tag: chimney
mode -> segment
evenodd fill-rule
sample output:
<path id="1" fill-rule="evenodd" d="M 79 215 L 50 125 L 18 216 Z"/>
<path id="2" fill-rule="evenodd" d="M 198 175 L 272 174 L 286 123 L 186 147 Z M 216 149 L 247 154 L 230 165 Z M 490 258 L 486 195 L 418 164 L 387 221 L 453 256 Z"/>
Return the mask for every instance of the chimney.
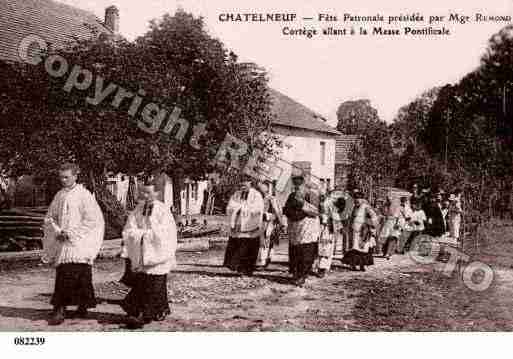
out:
<path id="1" fill-rule="evenodd" d="M 105 26 L 111 30 L 116 35 L 119 31 L 119 11 L 117 7 L 113 5 L 106 8 L 105 13 Z"/>

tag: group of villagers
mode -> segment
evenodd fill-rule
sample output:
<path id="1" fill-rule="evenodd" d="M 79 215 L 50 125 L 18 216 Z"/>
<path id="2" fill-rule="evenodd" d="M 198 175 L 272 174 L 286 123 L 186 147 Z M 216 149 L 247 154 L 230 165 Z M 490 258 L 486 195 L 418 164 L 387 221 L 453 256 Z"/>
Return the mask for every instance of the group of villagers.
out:
<path id="1" fill-rule="evenodd" d="M 251 179 L 244 180 L 240 189 L 233 194 L 227 206 L 227 212 L 230 228 L 230 234 L 224 260 L 224 266 L 243 275 L 251 276 L 255 271 L 266 267 L 271 261 L 274 250 L 279 243 L 280 238 L 288 237 L 289 270 L 292 283 L 303 287 L 309 274 L 323 277 L 330 272 L 336 249 L 342 250 L 341 264 L 354 271 L 364 271 L 367 266 L 373 265 L 375 255 L 380 255 L 386 259 L 397 253 L 403 253 L 411 248 L 414 238 L 423 233 L 439 236 L 446 232 L 458 240 L 462 211 L 459 196 L 451 196 L 452 201 L 446 207 L 438 193 L 433 193 L 432 199 L 417 196 L 397 198 L 397 201 L 389 194 L 384 202 L 376 208 L 370 205 L 362 192 L 357 190 L 350 193 L 343 191 L 332 191 L 321 196 L 317 205 L 305 185 L 305 179 L 303 175 L 292 176 L 293 187 L 282 209 L 279 205 L 276 197 L 272 192 L 272 183 L 268 181 L 258 182 L 254 188 Z"/>
<path id="2" fill-rule="evenodd" d="M 313 273 L 320 277 L 325 276 L 330 270 L 337 240 L 346 235 L 343 241 L 344 255 L 341 262 L 354 270 L 365 270 L 366 266 L 373 264 L 373 249 L 376 245 L 376 231 L 378 224 L 378 217 L 373 209 L 364 198 L 360 191 L 351 196 L 345 192 L 332 193 L 323 197 L 318 205 L 311 204 L 314 202 L 305 186 L 305 178 L 301 175 L 292 176 L 293 187 L 282 209 L 271 191 L 272 184 L 267 181 L 259 182 L 255 189 L 250 178 L 242 183 L 241 189 L 235 192 L 228 203 L 227 212 L 230 224 L 230 234 L 224 261 L 225 266 L 244 275 L 252 275 L 254 271 L 269 264 L 280 238 L 286 233 L 288 238 L 289 269 L 294 285 L 303 286 L 308 276 Z"/>
<path id="3" fill-rule="evenodd" d="M 260 181 L 255 188 L 250 179 L 244 180 L 240 188 L 231 196 L 227 208 L 229 238 L 224 258 L 224 266 L 243 275 L 251 276 L 255 270 L 268 266 L 283 234 L 288 236 L 289 270 L 292 282 L 298 286 L 303 286 L 308 276 L 313 273 L 322 278 L 330 271 L 337 242 L 342 244 L 343 256 L 341 261 L 351 269 L 364 271 L 365 267 L 373 264 L 373 252 L 383 244 L 383 253 L 387 258 L 394 253 L 403 223 L 404 205 L 398 210 L 385 209 L 384 226 L 378 237 L 379 218 L 362 193 L 333 192 L 324 196 L 318 205 L 312 204 L 313 200 L 305 187 L 305 179 L 301 174 L 292 178 L 293 188 L 282 208 L 272 193 L 271 182 Z M 51 302 L 53 310 L 49 320 L 49 325 L 61 325 L 68 317 L 81 318 L 91 317 L 89 310 L 98 305 L 93 284 L 93 265 L 102 245 L 105 229 L 103 213 L 93 194 L 77 181 L 80 170 L 76 164 L 66 163 L 59 168 L 59 177 L 63 187 L 55 196 L 45 217 L 43 246 L 44 252 L 43 261 L 56 267 L 55 287 Z M 163 321 L 171 313 L 168 302 L 167 275 L 176 265 L 177 231 L 175 222 L 169 207 L 157 199 L 155 184 L 150 181 L 141 186 L 139 203 L 127 218 L 122 235 L 121 255 L 125 260 L 125 275 L 119 280 L 131 289 L 120 304 L 126 315 L 127 328 L 140 328 L 153 321 Z M 423 232 L 425 220 L 431 223 L 433 232 L 443 224 L 451 210 L 436 198 L 429 207 L 429 219 L 418 207 L 405 219 L 417 226 L 412 232 Z M 66 310 L 70 306 L 77 306 L 77 311 L 70 313 Z"/>
<path id="4" fill-rule="evenodd" d="M 63 187 L 55 196 L 45 217 L 43 245 L 44 253 L 42 260 L 56 268 L 55 287 L 51 302 L 53 309 L 48 321 L 49 325 L 60 325 L 68 318 L 92 318 L 90 310 L 98 305 L 93 282 L 93 264 L 100 251 L 104 239 L 105 225 L 103 213 L 94 196 L 82 184 L 76 183 L 80 171 L 77 165 L 69 162 L 59 167 L 59 177 Z M 121 256 L 125 258 L 126 264 L 125 273 L 121 281 L 129 287 L 129 292 L 119 304 L 126 313 L 125 323 L 128 329 L 138 329 L 153 321 L 163 321 L 170 313 L 167 284 L 167 275 L 176 265 L 175 253 L 177 246 L 177 231 L 175 222 L 169 207 L 157 199 L 157 193 L 154 182 L 148 181 L 141 186 L 139 203 L 128 216 L 122 234 Z M 76 311 L 72 312 L 67 311 L 68 306 L 76 306 Z"/>

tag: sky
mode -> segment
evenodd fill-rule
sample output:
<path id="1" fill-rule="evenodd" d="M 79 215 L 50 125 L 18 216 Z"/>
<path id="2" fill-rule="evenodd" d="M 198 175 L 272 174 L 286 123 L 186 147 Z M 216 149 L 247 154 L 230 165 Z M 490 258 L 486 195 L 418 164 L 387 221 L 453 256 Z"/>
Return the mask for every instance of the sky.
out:
<path id="1" fill-rule="evenodd" d="M 444 26 L 451 31 L 451 35 L 443 37 L 403 36 L 349 36 L 308 38 L 282 35 L 282 27 L 287 26 L 294 28 L 316 28 L 362 26 L 372 29 L 372 23 L 349 24 L 341 21 L 345 13 L 364 16 L 381 14 L 385 17 L 419 13 L 427 20 L 429 16 L 447 16 L 452 13 L 469 16 L 474 20 L 476 12 L 485 15 L 513 15 L 513 1 L 509 0 L 380 0 L 319 0 L 315 1 L 297 0 L 143 0 L 57 0 L 93 12 L 102 20 L 106 6 L 115 5 L 120 9 L 120 33 L 131 40 L 147 31 L 149 21 L 166 13 L 173 14 L 178 7 L 204 17 L 209 33 L 220 40 L 238 55 L 240 61 L 250 61 L 266 68 L 270 76 L 270 86 L 280 91 L 326 117 L 331 125 L 336 125 L 336 110 L 341 103 L 348 100 L 369 99 L 378 112 L 380 118 L 388 122 L 392 121 L 399 108 L 409 103 L 423 92 L 433 87 L 456 82 L 479 65 L 480 58 L 484 54 L 489 38 L 508 23 L 504 22 L 471 22 L 464 24 L 444 22 L 430 25 L 437 28 Z M 279 23 L 225 22 L 219 21 L 219 15 L 226 13 L 295 13 L 299 19 L 292 23 Z M 316 21 L 320 13 L 335 15 L 340 21 L 333 23 Z M 388 28 L 402 28 L 413 23 L 380 24 Z M 315 17 L 315 21 L 303 20 L 302 17 Z M 415 26 L 421 28 L 429 25 L 421 24 Z"/>

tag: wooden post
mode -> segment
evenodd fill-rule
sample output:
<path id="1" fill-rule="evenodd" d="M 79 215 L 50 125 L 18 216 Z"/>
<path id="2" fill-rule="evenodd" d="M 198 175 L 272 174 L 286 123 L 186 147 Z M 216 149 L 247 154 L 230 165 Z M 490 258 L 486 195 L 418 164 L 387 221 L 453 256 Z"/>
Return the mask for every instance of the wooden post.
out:
<path id="1" fill-rule="evenodd" d="M 460 202 L 462 210 L 461 217 L 460 237 L 460 243 L 458 244 L 460 252 L 460 253 L 464 253 L 464 245 L 466 233 L 466 219 L 464 207 L 464 203 L 463 199 L 464 197 L 462 192 L 460 195 Z M 457 261 L 457 271 L 459 274 L 459 278 L 461 282 L 463 278 L 463 272 L 462 268 L 461 261 Z"/>
<path id="2" fill-rule="evenodd" d="M 372 204 L 373 202 L 373 179 L 371 176 L 369 179 L 369 203 Z"/>
<path id="3" fill-rule="evenodd" d="M 89 176 L 91 187 L 91 192 L 94 194 L 96 194 L 96 183 L 94 175 L 92 170 L 89 171 Z"/>
<path id="4" fill-rule="evenodd" d="M 185 207 L 186 222 L 190 223 L 190 181 L 188 178 L 185 182 L 186 194 L 186 209 Z"/>
<path id="5" fill-rule="evenodd" d="M 448 147 L 449 129 L 449 109 L 447 109 L 446 112 L 446 125 L 445 144 L 445 152 L 444 150 L 445 155 L 444 162 L 445 172 L 447 172 L 448 168 Z"/>
<path id="6" fill-rule="evenodd" d="M 178 173 L 173 173 L 172 177 L 173 193 L 173 205 L 176 213 L 179 217 L 181 214 L 181 193 L 183 181 L 181 177 Z"/>
<path id="7" fill-rule="evenodd" d="M 502 100 L 503 104 L 502 102 L 503 108 L 503 115 L 506 116 L 506 84 L 504 84 L 503 87 L 503 91 L 502 95 L 503 101 Z"/>

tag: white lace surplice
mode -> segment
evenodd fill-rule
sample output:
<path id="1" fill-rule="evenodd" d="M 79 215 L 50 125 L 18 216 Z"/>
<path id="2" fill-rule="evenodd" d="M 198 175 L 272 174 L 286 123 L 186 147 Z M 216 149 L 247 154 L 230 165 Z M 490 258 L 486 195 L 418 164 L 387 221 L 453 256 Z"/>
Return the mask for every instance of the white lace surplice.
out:
<path id="1" fill-rule="evenodd" d="M 263 223 L 264 203 L 262 195 L 256 190 L 252 188 L 248 193 L 248 197 L 245 201 L 241 197 L 241 191 L 238 191 L 233 194 L 227 206 L 227 216 L 230 221 L 230 237 L 245 238 L 243 237 L 251 238 L 258 237 L 261 235 Z"/>
<path id="2" fill-rule="evenodd" d="M 50 205 L 45 219 L 43 245 L 43 253 L 42 261 L 57 265 L 64 263 L 83 263 L 92 264 L 99 252 L 103 241 L 105 224 L 102 212 L 94 197 L 84 186 L 77 184 L 72 189 L 64 188 L 58 192 Z M 69 234 L 69 239 L 64 241 L 58 241 L 57 237 L 61 229 Z"/>
<path id="3" fill-rule="evenodd" d="M 126 251 L 126 256 L 131 260 L 132 270 L 157 275 L 166 274 L 177 265 L 175 256 L 177 245 L 177 235 L 176 224 L 170 211 L 165 204 L 159 201 L 153 201 L 153 208 L 151 216 L 143 216 L 143 212 L 144 204 L 140 204 L 131 212 L 129 216 L 123 232 L 123 239 Z"/>

